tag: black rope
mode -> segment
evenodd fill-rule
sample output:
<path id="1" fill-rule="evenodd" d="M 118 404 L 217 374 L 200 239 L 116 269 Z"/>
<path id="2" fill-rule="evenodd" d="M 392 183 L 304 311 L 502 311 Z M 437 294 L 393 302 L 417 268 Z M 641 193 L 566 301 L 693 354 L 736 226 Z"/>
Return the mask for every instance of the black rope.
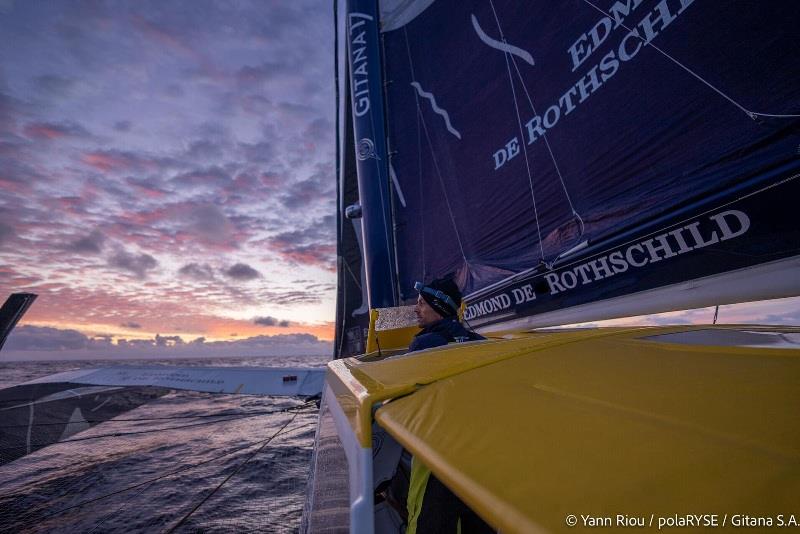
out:
<path id="1" fill-rule="evenodd" d="M 191 510 L 176 524 L 164 534 L 170 534 L 180 527 L 206 502 L 226 483 L 236 474 L 254 457 L 259 453 L 292 422 L 299 415 L 295 413 L 290 420 L 285 423 L 278 431 L 269 438 L 256 450 L 241 463 L 216 487 L 208 494 Z"/>

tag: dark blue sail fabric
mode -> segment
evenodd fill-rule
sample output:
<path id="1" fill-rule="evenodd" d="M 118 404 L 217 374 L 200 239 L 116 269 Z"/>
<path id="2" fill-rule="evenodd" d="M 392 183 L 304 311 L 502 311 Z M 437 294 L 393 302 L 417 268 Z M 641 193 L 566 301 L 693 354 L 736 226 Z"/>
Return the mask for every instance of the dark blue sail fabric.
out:
<path id="1" fill-rule="evenodd" d="M 580 242 L 597 243 L 706 198 L 785 179 L 800 169 L 798 128 L 800 109 L 800 61 L 796 55 L 800 2 L 707 2 L 684 0 L 465 1 L 438 0 L 410 19 L 383 29 L 385 88 L 400 290 L 402 298 L 414 298 L 413 282 L 455 273 L 465 295 L 544 262 L 550 263 Z"/>

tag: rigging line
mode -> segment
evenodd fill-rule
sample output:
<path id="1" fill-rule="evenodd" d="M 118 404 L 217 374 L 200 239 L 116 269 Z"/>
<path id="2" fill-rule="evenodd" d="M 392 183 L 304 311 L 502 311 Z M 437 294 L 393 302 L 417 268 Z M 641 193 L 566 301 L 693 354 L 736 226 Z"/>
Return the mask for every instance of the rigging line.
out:
<path id="1" fill-rule="evenodd" d="M 514 107 L 517 119 L 520 135 L 521 143 L 523 150 L 529 182 L 532 201 L 537 230 L 539 248 L 540 248 L 541 259 L 544 260 L 544 254 L 540 223 L 538 215 L 538 211 L 536 203 L 532 174 L 526 144 L 524 140 L 524 135 L 514 84 L 507 52 L 503 52 L 506 63 L 513 99 Z M 496 12 L 492 0 L 489 1 L 499 30 L 502 41 L 505 42 L 505 38 Z"/>
<path id="2" fill-rule="evenodd" d="M 562 185 L 563 190 L 573 214 L 579 219 L 581 227 L 581 236 L 584 232 L 584 224 L 582 218 L 575 209 L 561 172 L 548 139 L 546 131 L 542 136 L 558 176 Z M 521 72 L 515 59 L 512 54 L 511 61 L 514 66 L 528 101 L 534 114 L 538 115 L 526 85 L 525 84 L 522 77 Z"/>
<path id="3" fill-rule="evenodd" d="M 469 264 L 468 263 L 462 242 L 452 210 L 447 192 L 428 130 L 422 111 L 419 100 L 419 95 L 415 92 L 415 101 L 417 110 L 418 124 L 421 123 L 429 147 L 436 172 L 438 178 L 442 189 L 448 211 L 456 236 L 459 247 L 465 264 Z M 410 49 L 406 33 L 406 48 L 409 60 L 409 65 L 411 73 L 413 79 L 416 79 Z M 421 159 L 421 150 L 419 150 L 420 156 Z"/>
<path id="4" fill-rule="evenodd" d="M 418 103 L 417 107 L 417 111 L 421 121 L 432 157 L 437 176 L 441 185 L 446 205 L 456 236 L 459 247 L 465 264 L 468 264 L 461 239 L 452 210 L 446 188 L 438 163 L 424 117 L 422 115 L 422 111 Z"/>
<path id="5" fill-rule="evenodd" d="M 759 117 L 782 118 L 799 118 L 800 114 L 772 114 L 756 112 L 749 110 L 688 67 L 655 45 L 640 36 L 638 32 L 628 27 L 620 21 L 619 26 L 621 26 L 643 42 L 645 46 L 649 46 L 677 65 L 742 111 L 752 119 Z M 587 4 L 605 16 L 612 17 L 612 15 L 606 12 L 588 0 L 582 0 Z"/>
<path id="6" fill-rule="evenodd" d="M 422 230 L 421 235 L 421 246 L 422 252 L 421 256 L 422 266 L 422 280 L 426 281 L 425 240 L 425 234 L 424 199 L 422 179 L 422 128 L 419 114 L 416 114 L 418 141 L 418 173 L 419 185 L 420 207 L 420 222 Z"/>
<path id="7" fill-rule="evenodd" d="M 716 324 L 717 322 L 719 309 L 719 305 L 716 305 L 714 314 L 712 324 Z"/>
<path id="8" fill-rule="evenodd" d="M 242 462 L 217 486 L 209 493 L 191 510 L 176 524 L 165 533 L 170 534 L 185 523 L 190 517 L 235 475 L 249 462 L 259 453 L 296 418 L 298 414 L 296 413 L 274 434 L 269 438 Z"/>
<path id="9" fill-rule="evenodd" d="M 205 465 L 247 449 L 261 445 L 263 441 L 252 442 L 224 453 L 218 456 L 179 468 L 172 471 L 124 488 L 93 498 L 66 507 L 43 515 L 35 520 L 20 525 L 20 529 L 45 519 L 58 515 L 67 511 L 87 505 L 150 484 L 159 480 L 173 476 L 200 466 Z M 7 501 L 16 497 L 29 496 L 30 492 L 19 492 L 15 494 L 4 495 L 0 498 L 0 502 Z M 284 435 L 310 426 L 310 424 L 303 425 L 283 432 Z M 265 439 L 270 441 L 279 435 L 275 434 Z"/>
<path id="10" fill-rule="evenodd" d="M 422 177 L 422 134 L 420 117 L 417 113 L 416 118 L 417 127 L 418 163 L 419 195 L 420 199 L 420 224 L 423 231 L 421 233 L 421 246 L 422 252 L 421 256 L 422 266 L 422 280 L 426 281 L 425 243 L 424 200 Z M 411 75 L 412 79 L 416 80 L 407 32 L 406 25 L 403 28 L 405 42 Z M 415 91 L 415 103 L 419 109 L 419 95 Z"/>
<path id="11" fill-rule="evenodd" d="M 143 493 L 151 487 L 154 482 L 150 482 L 152 483 L 143 486 L 139 492 L 125 500 L 118 508 L 116 508 L 101 518 L 99 522 L 90 530 L 87 532 L 90 534 L 94 532 L 106 522 L 110 517 L 115 516 L 119 514 L 126 508 L 130 505 L 132 500 L 139 497 Z"/>
<path id="12" fill-rule="evenodd" d="M 360 281 L 360 277 L 356 277 L 356 276 L 352 269 L 347 261 L 342 261 L 349 274 L 350 274 L 353 280 L 352 281 L 360 291 L 362 288 Z"/>
<path id="13" fill-rule="evenodd" d="M 338 35 L 339 26 L 338 5 L 338 0 L 333 0 L 334 40 L 334 59 L 333 63 L 334 71 L 334 90 L 335 127 L 336 131 L 335 140 L 336 158 L 335 165 L 337 192 L 337 203 L 340 207 L 344 207 L 339 198 L 343 198 L 342 192 L 341 173 L 342 158 L 340 132 L 340 109 L 341 101 L 339 85 L 339 71 L 340 65 Z M 340 213 L 337 213 L 337 238 L 341 241 L 343 230 L 343 221 Z"/>
<path id="14" fill-rule="evenodd" d="M 381 67 L 379 74 L 379 81 L 378 90 L 381 100 L 381 111 L 383 115 L 383 128 L 378 129 L 376 124 L 378 117 L 370 106 L 369 117 L 372 134 L 376 142 L 379 135 L 383 138 L 384 155 L 386 159 L 385 166 L 376 154 L 366 160 L 372 160 L 376 168 L 377 175 L 380 179 L 382 165 L 386 171 L 385 176 L 389 179 L 389 149 L 387 141 L 388 131 L 388 118 L 384 112 L 386 110 L 383 71 Z M 378 189 L 381 206 L 381 217 L 383 224 L 385 243 L 390 253 L 386 255 L 386 260 L 391 279 L 396 272 L 396 266 L 392 264 L 392 251 L 396 249 L 394 232 L 390 225 L 385 208 L 388 204 L 391 211 L 391 188 L 387 179 L 386 188 L 390 198 L 387 202 L 384 193 L 383 181 L 378 179 Z M 379 52 L 381 56 L 377 61 L 382 62 L 384 50 L 379 28 L 378 27 Z M 364 161 L 365 167 L 368 161 Z M 395 287 L 391 290 L 396 292 Z"/>
<path id="15" fill-rule="evenodd" d="M 67 443 L 85 441 L 110 437 L 120 437 L 153 433 L 171 430 L 175 430 L 200 426 L 241 420 L 253 417 L 259 417 L 263 415 L 255 415 L 251 416 L 240 416 L 232 418 L 224 419 L 217 421 L 206 421 L 202 422 L 163 428 L 145 430 L 128 432 L 121 432 L 97 435 L 59 441 L 47 445 L 52 446 Z M 0 448 L 0 451 L 16 450 L 27 447 L 24 445 L 5 447 Z M 284 411 L 284 413 L 290 413 L 295 408 L 291 408 Z"/>

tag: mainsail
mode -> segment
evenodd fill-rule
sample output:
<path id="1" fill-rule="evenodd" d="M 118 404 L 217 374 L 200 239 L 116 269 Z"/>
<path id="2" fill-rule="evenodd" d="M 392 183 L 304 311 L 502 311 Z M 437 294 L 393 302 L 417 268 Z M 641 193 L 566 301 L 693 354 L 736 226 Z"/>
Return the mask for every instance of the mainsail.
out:
<path id="1" fill-rule="evenodd" d="M 382 2 L 377 13 L 372 2 L 349 2 L 347 15 L 348 105 L 364 113 L 351 112 L 355 153 L 370 179 L 391 188 L 391 206 L 364 203 L 364 217 L 390 216 L 393 233 L 384 246 L 396 255 L 397 282 L 383 281 L 402 303 L 415 298 L 414 281 L 453 274 L 467 297 L 467 319 L 476 327 L 513 322 L 531 325 L 554 324 L 800 294 L 797 272 L 800 232 L 792 207 L 800 194 L 800 85 L 800 63 L 792 53 L 799 4 L 714 3 L 685 0 L 582 0 L 574 2 L 440 1 Z M 387 149 L 380 151 L 380 124 L 384 124 Z M 375 253 L 385 261 L 385 251 L 373 252 L 367 242 L 366 261 Z M 382 30 L 376 43 L 369 32 L 377 26 Z M 383 84 L 370 78 L 382 74 Z"/>

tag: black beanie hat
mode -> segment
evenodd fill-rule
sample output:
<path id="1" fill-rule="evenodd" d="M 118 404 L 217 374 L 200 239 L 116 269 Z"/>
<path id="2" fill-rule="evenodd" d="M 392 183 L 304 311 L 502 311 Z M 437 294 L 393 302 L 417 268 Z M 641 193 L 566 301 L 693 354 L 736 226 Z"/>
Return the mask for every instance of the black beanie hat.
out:
<path id="1" fill-rule="evenodd" d="M 455 282 L 450 278 L 440 278 L 433 281 L 419 289 L 420 294 L 425 301 L 438 313 L 443 317 L 449 317 L 456 316 L 462 301 L 461 293 Z M 448 303 L 446 299 L 437 297 L 435 292 L 440 292 L 449 297 L 455 305 L 455 308 Z M 433 291 L 425 291 L 429 289 Z"/>

